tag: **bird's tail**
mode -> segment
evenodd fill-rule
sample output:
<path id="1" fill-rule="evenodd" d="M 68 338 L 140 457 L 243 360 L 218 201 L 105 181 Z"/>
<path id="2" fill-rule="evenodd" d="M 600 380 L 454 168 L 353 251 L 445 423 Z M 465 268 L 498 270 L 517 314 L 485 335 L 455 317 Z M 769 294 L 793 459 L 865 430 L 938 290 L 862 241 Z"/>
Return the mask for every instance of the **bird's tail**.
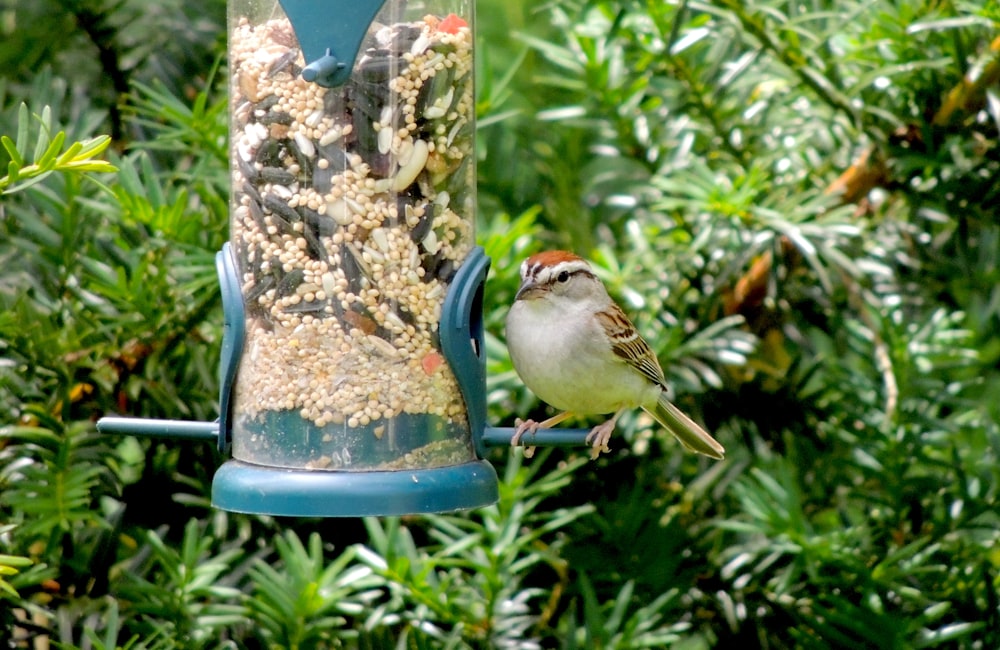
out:
<path id="1" fill-rule="evenodd" d="M 725 448 L 701 427 L 681 411 L 668 400 L 665 390 L 660 395 L 655 409 L 647 411 L 676 438 L 684 447 L 693 452 L 698 453 L 717 459 L 724 459 Z"/>

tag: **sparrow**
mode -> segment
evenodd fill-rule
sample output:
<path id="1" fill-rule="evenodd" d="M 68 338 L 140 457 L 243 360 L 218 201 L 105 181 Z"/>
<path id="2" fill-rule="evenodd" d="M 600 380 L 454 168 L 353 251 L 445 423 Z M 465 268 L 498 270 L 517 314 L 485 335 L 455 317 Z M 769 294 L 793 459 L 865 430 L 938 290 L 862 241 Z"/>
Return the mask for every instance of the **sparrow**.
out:
<path id="1" fill-rule="evenodd" d="M 718 459 L 724 458 L 724 447 L 670 401 L 663 371 L 653 351 L 618 305 L 611 299 L 604 285 L 584 259 L 568 251 L 552 250 L 535 254 L 524 260 L 520 268 L 521 283 L 506 319 L 507 345 L 514 368 L 526 386 L 542 400 L 562 412 L 541 422 L 518 420 L 511 444 L 516 447 L 525 433 L 551 427 L 573 416 L 612 413 L 611 418 L 592 429 L 586 438 L 593 460 L 609 450 L 608 443 L 619 418 L 630 409 L 641 408 L 652 416 L 690 451 Z M 525 454 L 530 457 L 534 449 L 526 447 Z"/>

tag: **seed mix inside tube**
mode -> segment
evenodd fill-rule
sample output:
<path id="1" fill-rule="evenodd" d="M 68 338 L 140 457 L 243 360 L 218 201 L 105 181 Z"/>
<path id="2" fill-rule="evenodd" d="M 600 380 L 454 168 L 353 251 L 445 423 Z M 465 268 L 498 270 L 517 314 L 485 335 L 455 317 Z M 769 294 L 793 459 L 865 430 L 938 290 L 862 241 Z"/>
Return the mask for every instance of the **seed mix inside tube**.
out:
<path id="1" fill-rule="evenodd" d="M 448 284 L 473 244 L 472 224 L 474 201 L 472 35 L 464 21 L 454 15 L 393 24 L 373 23 L 349 81 L 343 87 L 327 89 L 301 79 L 303 57 L 287 18 L 276 18 L 256 25 L 239 19 L 231 37 L 233 196 L 232 238 L 237 254 L 247 315 L 247 341 L 237 383 L 234 426 L 248 429 L 242 441 L 234 432 L 234 455 L 256 460 L 295 466 L 360 469 L 369 464 L 391 469 L 459 463 L 471 458 L 465 408 L 453 375 L 440 353 L 438 322 Z M 305 439 L 278 452 L 276 447 L 290 442 L 278 415 L 292 413 L 307 423 Z M 430 436 L 405 434 L 394 423 L 406 418 Z M 357 453 L 358 441 L 372 454 Z"/>

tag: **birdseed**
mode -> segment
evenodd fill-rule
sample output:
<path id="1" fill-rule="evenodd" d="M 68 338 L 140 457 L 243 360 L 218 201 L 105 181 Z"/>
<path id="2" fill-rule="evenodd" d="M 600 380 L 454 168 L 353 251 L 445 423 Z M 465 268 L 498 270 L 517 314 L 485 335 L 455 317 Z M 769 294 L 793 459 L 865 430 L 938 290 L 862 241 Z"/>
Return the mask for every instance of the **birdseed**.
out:
<path id="1" fill-rule="evenodd" d="M 350 79 L 343 87 L 328 89 L 301 79 L 303 57 L 287 18 L 279 17 L 255 25 L 245 18 L 236 20 L 230 42 L 232 109 L 232 237 L 247 313 L 246 342 L 236 385 L 234 412 L 234 457 L 263 464 L 318 469 L 406 468 L 453 464 L 472 457 L 465 406 L 450 368 L 436 361 L 441 357 L 438 324 L 447 287 L 472 245 L 474 201 L 472 35 L 464 21 L 427 17 L 419 21 L 372 25 Z"/>

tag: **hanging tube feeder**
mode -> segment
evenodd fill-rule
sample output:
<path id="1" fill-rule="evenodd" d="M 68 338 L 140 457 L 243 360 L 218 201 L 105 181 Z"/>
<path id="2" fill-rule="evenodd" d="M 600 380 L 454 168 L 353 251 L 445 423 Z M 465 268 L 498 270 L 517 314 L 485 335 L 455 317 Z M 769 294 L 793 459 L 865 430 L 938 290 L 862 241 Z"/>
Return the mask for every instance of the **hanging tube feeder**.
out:
<path id="1" fill-rule="evenodd" d="M 480 507 L 497 501 L 497 474 L 483 458 L 489 445 L 509 445 L 512 429 L 485 426 L 485 359 L 482 317 L 483 292 L 490 261 L 474 243 L 475 180 L 472 0 L 445 0 L 409 7 L 406 1 L 231 0 L 229 8 L 231 93 L 231 239 L 216 256 L 224 316 L 218 422 L 195 422 L 106 417 L 97 422 L 101 432 L 215 441 L 221 453 L 232 456 L 213 477 L 212 505 L 229 511 L 288 516 L 360 516 L 436 512 Z M 524 437 L 524 445 L 580 445 L 586 431 L 542 431 Z"/>

